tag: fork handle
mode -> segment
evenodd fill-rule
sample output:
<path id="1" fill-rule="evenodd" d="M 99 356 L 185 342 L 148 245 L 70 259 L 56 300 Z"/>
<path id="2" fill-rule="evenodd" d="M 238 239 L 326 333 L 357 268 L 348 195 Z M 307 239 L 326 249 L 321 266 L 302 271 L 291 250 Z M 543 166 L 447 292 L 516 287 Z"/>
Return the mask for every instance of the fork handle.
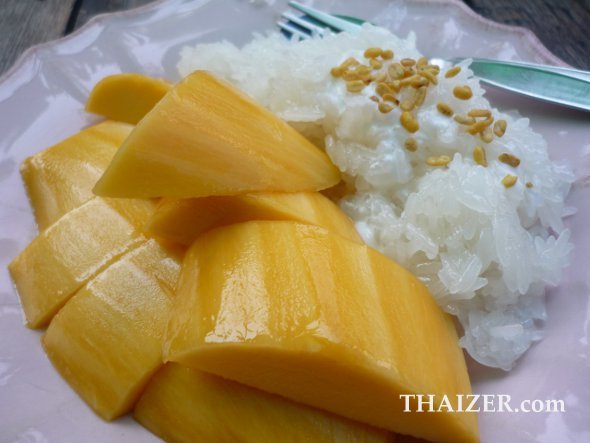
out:
<path id="1" fill-rule="evenodd" d="M 590 73 L 573 69 L 517 62 L 510 62 L 482 59 L 473 59 L 470 69 L 485 83 L 531 97 L 550 102 L 555 102 L 570 107 L 590 112 Z"/>

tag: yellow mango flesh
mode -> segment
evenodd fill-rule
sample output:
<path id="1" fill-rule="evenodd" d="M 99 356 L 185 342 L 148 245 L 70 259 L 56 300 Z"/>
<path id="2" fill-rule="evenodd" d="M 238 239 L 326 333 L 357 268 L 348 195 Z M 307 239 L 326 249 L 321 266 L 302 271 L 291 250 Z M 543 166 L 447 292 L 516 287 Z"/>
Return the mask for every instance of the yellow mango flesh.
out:
<path id="1" fill-rule="evenodd" d="M 194 199 L 162 199 L 155 213 L 148 223 L 147 230 L 153 235 L 179 243 L 189 247 L 200 234 L 215 227 L 253 220 L 290 220 L 322 226 L 353 241 L 362 242 L 352 222 L 335 203 L 315 191 L 305 193 L 254 193 L 237 196 L 209 197 Z"/>
<path id="2" fill-rule="evenodd" d="M 232 195 L 260 191 L 278 191 L 291 192 L 320 190 L 336 184 L 340 177 L 339 172 L 326 155 L 286 123 L 229 84 L 203 71 L 196 71 L 177 84 L 137 125 L 116 155 L 111 164 L 95 187 L 97 195 L 112 197 L 171 197 L 186 198 L 216 195 Z"/>
<path id="3" fill-rule="evenodd" d="M 84 109 L 88 112 L 98 114 L 112 120 L 134 124 L 138 123 L 165 95 L 173 86 L 169 83 L 159 79 L 135 73 L 124 73 L 108 76 L 97 83 L 90 93 Z"/>
<path id="4" fill-rule="evenodd" d="M 174 364 L 168 363 L 153 377 L 139 401 L 134 412 L 135 418 L 147 428 L 166 441 L 173 442 L 257 443 L 268 442 L 297 443 L 307 441 L 317 443 L 382 443 L 395 441 L 393 435 L 383 431 L 270 394 L 227 380 Z"/>
<path id="5" fill-rule="evenodd" d="M 32 328 L 44 327 L 75 292 L 95 275 L 127 251 L 145 240 L 138 231 L 155 210 L 155 203 L 149 200 L 110 200 L 99 198 L 93 198 L 65 215 L 35 238 L 9 265 L 9 270 L 20 298 L 28 326 Z"/>
<path id="6" fill-rule="evenodd" d="M 435 394 L 437 406 L 445 393 L 454 402 L 455 394 L 469 394 L 471 390 L 464 359 L 452 320 L 442 312 L 424 286 L 412 274 L 371 248 L 349 241 L 322 228 L 290 222 L 261 221 L 233 225 L 205 233 L 187 250 L 164 346 L 166 359 L 227 378 L 362 422 L 393 431 L 440 442 L 469 443 L 478 441 L 476 415 L 469 413 L 405 413 L 401 394 Z"/>
<path id="7" fill-rule="evenodd" d="M 99 274 L 75 294 L 52 320 L 42 340 L 46 353 L 56 368 L 65 379 L 96 413 L 105 419 L 110 420 L 130 411 L 150 378 L 162 364 L 162 339 L 171 304 L 171 300 L 180 268 L 180 256 L 163 248 L 154 240 L 149 240 L 126 254 Z"/>
<path id="8" fill-rule="evenodd" d="M 61 142 L 26 159 L 21 166 L 21 172 L 39 229 L 44 230 L 66 213 L 94 197 L 92 189 L 111 161 L 116 151 L 131 131 L 132 126 L 124 123 L 107 121 L 88 128 Z"/>

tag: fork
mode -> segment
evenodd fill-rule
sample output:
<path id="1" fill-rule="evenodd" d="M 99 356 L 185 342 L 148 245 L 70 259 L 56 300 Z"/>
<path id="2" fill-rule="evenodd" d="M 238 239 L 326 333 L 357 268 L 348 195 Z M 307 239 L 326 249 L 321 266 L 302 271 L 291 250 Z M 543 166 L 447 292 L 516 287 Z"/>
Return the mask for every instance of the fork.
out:
<path id="1" fill-rule="evenodd" d="M 524 62 L 517 62 L 478 58 L 471 58 L 470 68 L 483 83 L 536 99 L 581 110 L 590 111 L 590 72 L 569 68 Z M 290 1 L 288 5 L 303 15 L 287 11 L 281 15 L 281 19 L 277 24 L 283 34 L 290 38 L 300 40 L 315 37 L 323 37 L 332 33 L 344 32 L 353 33 L 358 32 L 365 21 L 361 19 L 349 16 L 335 15 L 320 11 L 295 1 Z M 454 58 L 445 60 L 438 58 L 430 58 L 431 63 L 436 64 L 442 68 L 462 61 L 466 58 Z"/>

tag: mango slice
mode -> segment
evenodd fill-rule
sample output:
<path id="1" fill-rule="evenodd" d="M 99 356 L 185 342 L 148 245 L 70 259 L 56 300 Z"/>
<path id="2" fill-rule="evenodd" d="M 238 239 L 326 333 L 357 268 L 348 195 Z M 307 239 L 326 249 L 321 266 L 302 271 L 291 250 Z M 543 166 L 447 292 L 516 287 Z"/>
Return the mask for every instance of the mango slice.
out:
<path id="1" fill-rule="evenodd" d="M 195 199 L 162 199 L 147 226 L 149 233 L 161 238 L 167 239 L 189 247 L 200 234 L 215 227 L 253 220 L 292 220 L 322 226 L 356 242 L 363 243 L 352 222 L 335 203 L 317 192 L 306 193 L 254 193 L 237 196 L 206 197 Z"/>
<path id="2" fill-rule="evenodd" d="M 478 442 L 476 415 L 469 413 L 405 413 L 402 394 L 434 394 L 437 408 L 445 393 L 455 406 L 456 394 L 469 394 L 471 390 L 465 363 L 452 320 L 440 310 L 424 285 L 409 272 L 371 248 L 347 240 L 320 227 L 282 221 L 259 221 L 227 226 L 203 235 L 187 250 L 164 346 L 166 359 L 227 378 L 374 426 L 439 442 L 468 443 Z"/>
<path id="3" fill-rule="evenodd" d="M 86 112 L 98 114 L 112 120 L 134 124 L 138 123 L 165 95 L 173 87 L 170 83 L 156 78 L 134 73 L 124 73 L 108 76 L 99 81 L 91 91 L 85 107 Z"/>
<path id="4" fill-rule="evenodd" d="M 44 230 L 66 213 L 94 197 L 92 189 L 114 156 L 116 151 L 131 131 L 132 126 L 124 123 L 106 121 L 82 131 L 43 151 L 25 159 L 21 167 L 21 172 L 39 229 Z"/>
<path id="5" fill-rule="evenodd" d="M 146 239 L 138 231 L 155 210 L 155 203 L 149 200 L 110 200 L 99 198 L 93 198 L 65 215 L 34 239 L 9 265 L 9 270 L 20 298 L 28 326 L 32 328 L 44 327 L 73 294 L 91 278 L 123 254 Z"/>
<path id="6" fill-rule="evenodd" d="M 164 330 L 171 306 L 171 299 L 180 269 L 180 255 L 163 248 L 154 240 L 149 240 L 126 254 L 107 268 L 76 293 L 52 320 L 42 340 L 47 355 L 63 377 L 98 415 L 107 420 L 111 420 L 130 411 L 149 379 L 162 364 L 161 350 Z"/>
<path id="7" fill-rule="evenodd" d="M 339 182 L 340 173 L 326 155 L 286 123 L 229 84 L 204 71 L 196 71 L 177 84 L 138 124 L 116 155 L 111 164 L 95 187 L 95 193 L 102 196 L 119 197 L 172 197 L 185 198 L 215 195 L 233 195 L 258 191 L 283 191 L 288 192 L 321 190 Z"/>
<path id="8" fill-rule="evenodd" d="M 259 443 L 268 442 L 297 443 L 307 441 L 317 443 L 361 443 L 378 443 L 393 442 L 393 435 L 383 431 L 270 394 L 234 382 L 170 363 L 164 366 L 151 380 L 138 403 L 134 414 L 136 419 L 151 431 L 166 441 L 173 442 Z"/>

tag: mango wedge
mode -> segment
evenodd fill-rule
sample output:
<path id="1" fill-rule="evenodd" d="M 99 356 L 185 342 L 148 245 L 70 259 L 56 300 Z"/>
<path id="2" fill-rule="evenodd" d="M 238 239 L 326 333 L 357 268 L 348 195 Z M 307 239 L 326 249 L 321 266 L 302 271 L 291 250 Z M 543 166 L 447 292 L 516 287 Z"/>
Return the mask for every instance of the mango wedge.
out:
<path id="1" fill-rule="evenodd" d="M 136 126 L 95 188 L 95 194 L 110 197 L 172 197 L 185 198 L 215 195 L 233 195 L 258 191 L 281 191 L 288 192 L 320 190 L 336 184 L 341 175 L 325 154 L 287 124 L 229 84 L 204 71 L 196 71 L 177 84 Z"/>
<path id="2" fill-rule="evenodd" d="M 307 441 L 317 443 L 380 443 L 393 442 L 394 436 L 386 432 L 318 410 L 234 382 L 170 363 L 164 366 L 151 380 L 135 409 L 135 418 L 147 428 L 166 441 L 173 442 L 257 443 L 268 442 L 297 443 Z"/>
<path id="3" fill-rule="evenodd" d="M 335 203 L 318 193 L 306 192 L 308 193 L 256 193 L 227 197 L 207 197 L 196 199 L 162 199 L 155 213 L 148 223 L 147 230 L 154 235 L 189 247 L 200 234 L 215 227 L 253 220 L 290 220 L 322 226 L 356 242 L 363 243 L 352 222 Z"/>
<path id="4" fill-rule="evenodd" d="M 21 172 L 39 229 L 44 230 L 66 213 L 94 197 L 92 189 L 111 161 L 117 150 L 132 130 L 132 126 L 124 123 L 106 121 L 82 131 L 45 150 L 26 159 L 21 166 Z"/>
<path id="5" fill-rule="evenodd" d="M 64 378 L 97 414 L 109 421 L 130 411 L 149 379 L 162 364 L 162 339 L 171 304 L 171 299 L 180 269 L 180 256 L 172 251 L 162 248 L 155 240 L 149 240 L 126 254 L 107 268 L 76 293 L 53 319 L 42 339 L 46 353 L 54 365 Z"/>
<path id="6" fill-rule="evenodd" d="M 100 198 L 93 198 L 65 215 L 34 239 L 9 265 L 9 270 L 20 298 L 28 326 L 32 328 L 44 327 L 74 293 L 95 275 L 123 254 L 146 239 L 138 231 L 155 210 L 155 203 L 149 200 L 108 200 Z"/>
<path id="7" fill-rule="evenodd" d="M 205 233 L 187 250 L 164 347 L 167 360 L 217 375 L 381 428 L 438 442 L 471 443 L 478 441 L 476 415 L 469 413 L 405 413 L 401 394 L 434 394 L 436 407 L 446 394 L 455 405 L 456 394 L 469 394 L 471 390 L 465 363 L 452 320 L 441 311 L 424 285 L 409 272 L 371 248 L 347 240 L 320 227 L 282 221 L 261 221 L 233 225 Z"/>
<path id="8" fill-rule="evenodd" d="M 90 93 L 85 109 L 88 112 L 98 114 L 112 120 L 134 124 L 138 123 L 165 95 L 173 87 L 170 83 L 156 78 L 134 73 L 124 73 L 108 76 L 97 83 Z"/>

